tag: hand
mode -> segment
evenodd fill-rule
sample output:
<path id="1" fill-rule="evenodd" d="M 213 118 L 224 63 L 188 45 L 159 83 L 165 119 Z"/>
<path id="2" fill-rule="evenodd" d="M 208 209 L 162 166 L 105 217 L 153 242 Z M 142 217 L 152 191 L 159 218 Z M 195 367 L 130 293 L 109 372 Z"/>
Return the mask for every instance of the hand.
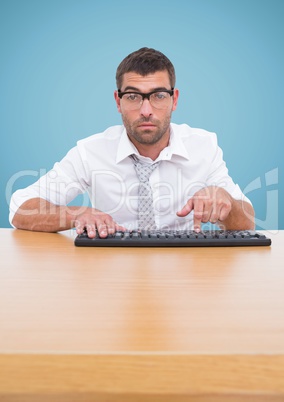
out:
<path id="1" fill-rule="evenodd" d="M 77 215 L 74 224 L 77 234 L 82 234 L 86 230 L 89 237 L 92 238 L 96 237 L 96 231 L 98 231 L 100 237 L 104 238 L 108 236 L 108 234 L 112 234 L 118 231 L 125 231 L 126 229 L 122 226 L 118 225 L 111 216 L 99 210 L 92 208 L 86 208 L 83 213 Z"/>
<path id="2" fill-rule="evenodd" d="M 223 221 L 227 218 L 231 211 L 233 203 L 233 199 L 227 191 L 222 188 L 214 186 L 210 186 L 202 189 L 195 193 L 192 198 L 190 198 L 184 207 L 179 211 L 177 213 L 178 216 L 183 217 L 187 215 L 192 211 L 194 211 L 194 230 L 198 232 L 200 231 L 201 223 L 210 222 L 214 224 L 218 221 Z"/>

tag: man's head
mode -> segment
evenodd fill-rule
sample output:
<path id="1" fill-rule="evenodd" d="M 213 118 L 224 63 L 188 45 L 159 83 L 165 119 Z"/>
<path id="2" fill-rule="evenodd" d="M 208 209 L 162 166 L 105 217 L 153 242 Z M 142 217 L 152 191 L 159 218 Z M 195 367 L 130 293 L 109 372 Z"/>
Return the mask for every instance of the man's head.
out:
<path id="1" fill-rule="evenodd" d="M 173 89 L 175 86 L 175 82 L 176 80 L 174 67 L 170 60 L 161 52 L 151 48 L 144 47 L 134 52 L 123 59 L 123 60 L 119 65 L 116 72 L 116 79 L 117 89 L 121 89 L 122 85 L 123 79 L 124 74 L 130 72 L 134 72 L 142 76 L 144 76 L 160 71 L 167 71 L 168 73 L 170 85 Z"/>
<path id="2" fill-rule="evenodd" d="M 167 146 L 170 138 L 170 123 L 172 111 L 176 109 L 178 96 L 178 90 L 174 88 L 175 84 L 175 73 L 174 68 L 169 59 L 160 52 L 153 49 L 143 48 L 128 55 L 119 65 L 116 76 L 118 89 L 114 94 L 118 110 L 122 115 L 122 119 L 127 132 L 128 136 L 137 148 L 139 152 L 145 156 L 157 157 L 161 150 Z"/>

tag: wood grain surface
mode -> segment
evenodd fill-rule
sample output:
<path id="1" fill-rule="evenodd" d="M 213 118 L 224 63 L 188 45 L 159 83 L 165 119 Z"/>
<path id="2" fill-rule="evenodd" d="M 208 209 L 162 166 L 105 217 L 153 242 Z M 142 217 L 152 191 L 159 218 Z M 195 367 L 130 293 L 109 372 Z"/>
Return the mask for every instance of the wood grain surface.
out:
<path id="1" fill-rule="evenodd" d="M 19 402 L 151 401 L 229 401 L 284 401 L 284 271 L 283 256 L 284 232 L 265 233 L 272 239 L 272 247 L 200 248 L 77 248 L 73 245 L 75 233 L 71 231 L 58 234 L 39 233 L 0 228 L 1 251 L 0 274 L 0 401 Z"/>

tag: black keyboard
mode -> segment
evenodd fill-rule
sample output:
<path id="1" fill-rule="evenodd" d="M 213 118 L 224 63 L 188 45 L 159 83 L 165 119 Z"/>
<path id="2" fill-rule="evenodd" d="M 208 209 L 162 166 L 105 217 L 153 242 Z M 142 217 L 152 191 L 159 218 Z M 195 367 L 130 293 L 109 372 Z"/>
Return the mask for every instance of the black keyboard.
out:
<path id="1" fill-rule="evenodd" d="M 86 232 L 75 237 L 75 246 L 92 247 L 205 247 L 228 246 L 271 246 L 271 240 L 264 235 L 255 231 L 231 231 L 215 230 L 213 231 L 204 231 L 197 233 L 194 231 L 153 231 L 149 232 L 145 231 L 117 232 L 102 239 L 98 235 L 94 238 L 89 238 Z"/>

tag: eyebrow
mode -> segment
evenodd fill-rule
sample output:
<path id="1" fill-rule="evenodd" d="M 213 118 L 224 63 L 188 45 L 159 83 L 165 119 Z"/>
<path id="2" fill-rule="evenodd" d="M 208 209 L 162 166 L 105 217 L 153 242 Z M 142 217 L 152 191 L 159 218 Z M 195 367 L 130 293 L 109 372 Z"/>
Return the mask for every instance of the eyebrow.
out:
<path id="1" fill-rule="evenodd" d="M 142 93 L 138 88 L 130 86 L 127 86 L 124 90 L 123 92 L 129 91 L 133 91 L 137 92 Z M 159 91 L 165 91 L 169 90 L 168 88 L 164 87 L 157 87 L 152 89 L 148 92 Z"/>

